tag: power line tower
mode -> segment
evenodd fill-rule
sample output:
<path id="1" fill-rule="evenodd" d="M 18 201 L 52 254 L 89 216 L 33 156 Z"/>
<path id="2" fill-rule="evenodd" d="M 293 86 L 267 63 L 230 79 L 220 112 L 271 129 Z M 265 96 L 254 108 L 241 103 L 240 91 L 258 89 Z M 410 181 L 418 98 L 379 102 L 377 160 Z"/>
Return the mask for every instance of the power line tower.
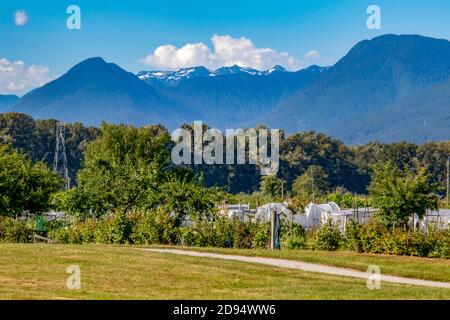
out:
<path id="1" fill-rule="evenodd" d="M 66 190 L 70 189 L 70 180 L 68 174 L 68 169 L 66 152 L 65 141 L 65 124 L 61 122 L 57 122 L 56 131 L 56 141 L 55 154 L 53 166 L 53 171 L 61 177 L 64 181 L 64 189 Z"/>

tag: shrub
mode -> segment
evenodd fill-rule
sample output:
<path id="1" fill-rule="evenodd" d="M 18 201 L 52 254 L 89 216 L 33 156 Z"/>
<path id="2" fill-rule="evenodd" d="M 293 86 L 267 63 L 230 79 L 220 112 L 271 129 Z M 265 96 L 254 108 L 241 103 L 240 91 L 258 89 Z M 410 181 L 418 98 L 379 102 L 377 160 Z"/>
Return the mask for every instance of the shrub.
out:
<path id="1" fill-rule="evenodd" d="M 215 240 L 213 243 L 217 246 L 225 248 L 229 248 L 233 247 L 234 243 L 234 226 L 233 221 L 227 218 L 222 216 L 215 219 L 214 222 L 214 234 Z"/>
<path id="2" fill-rule="evenodd" d="M 129 214 L 117 213 L 103 220 L 89 219 L 69 225 L 55 223 L 49 232 L 49 237 L 60 243 L 71 243 L 75 244 L 90 243 L 97 243 L 120 244 L 126 243 L 141 244 L 166 244 L 205 247 L 268 248 L 270 237 L 270 223 L 255 223 L 244 222 L 222 216 L 216 216 L 213 220 L 203 219 L 197 219 L 192 227 L 178 227 L 176 222 L 163 207 L 155 210 L 142 213 L 133 213 Z M 360 225 L 352 221 L 347 223 L 344 237 L 336 226 L 330 221 L 323 224 L 320 228 L 306 232 L 302 225 L 290 225 L 282 223 L 282 247 L 289 249 L 310 249 L 334 251 L 342 248 L 356 252 L 377 253 L 442 258 L 450 258 L 450 231 L 437 231 L 429 229 L 427 234 L 399 228 L 391 229 L 375 220 L 367 224 Z M 0 242 L 31 242 L 32 229 L 26 223 L 8 218 L 0 218 Z"/>
<path id="3" fill-rule="evenodd" d="M 179 231 L 181 231 L 181 244 L 185 246 L 197 246 L 198 242 L 198 236 L 197 231 L 192 228 L 186 227 L 188 228 L 183 228 Z"/>
<path id="4" fill-rule="evenodd" d="M 205 219 L 201 220 L 202 219 L 196 219 L 194 227 L 188 228 L 186 229 L 190 229 L 185 235 L 187 238 L 188 243 L 189 241 L 189 236 L 191 239 L 191 245 L 194 246 L 200 247 L 213 246 L 217 245 L 213 223 Z"/>
<path id="5" fill-rule="evenodd" d="M 4 217 L 0 217 L 0 242 L 25 243 L 32 242 L 32 230 L 25 222 L 16 220 L 12 218 Z"/>
<path id="6" fill-rule="evenodd" d="M 346 225 L 345 230 L 345 248 L 352 251 L 361 252 L 363 251 L 363 247 L 361 239 L 361 225 L 353 221 L 349 221 Z"/>
<path id="7" fill-rule="evenodd" d="M 322 225 L 315 235 L 315 240 L 314 247 L 316 250 L 320 250 L 335 251 L 339 249 L 341 245 L 342 240 L 342 236 L 338 228 L 334 226 L 330 219 Z"/>
<path id="8" fill-rule="evenodd" d="M 234 219 L 233 224 L 234 234 L 233 243 L 233 247 L 236 248 L 244 248 L 242 249 L 248 248 L 246 249 L 252 248 L 253 244 L 254 225 L 251 223 L 242 222 L 237 219 Z"/>
<path id="9" fill-rule="evenodd" d="M 437 234 L 437 239 L 435 247 L 437 252 L 437 256 L 441 258 L 450 258 L 450 230 L 446 230 Z"/>
<path id="10" fill-rule="evenodd" d="M 296 224 L 282 224 L 282 247 L 292 250 L 301 249 L 305 249 L 307 246 L 306 235 L 306 231 L 302 225 Z"/>
<path id="11" fill-rule="evenodd" d="M 81 235 L 82 239 L 82 243 L 95 243 L 96 241 L 96 235 L 99 229 L 99 221 L 95 219 L 87 219 L 84 223 L 78 226 L 79 227 L 79 231 Z"/>
<path id="12" fill-rule="evenodd" d="M 285 247 L 286 249 L 293 250 L 307 249 L 307 245 L 306 238 L 304 237 L 300 237 L 293 235 L 291 236 L 287 236 L 282 243 L 282 247 Z"/>
<path id="13" fill-rule="evenodd" d="M 374 253 L 378 254 L 382 253 L 386 254 L 401 255 L 424 257 L 431 257 L 450 258 L 450 233 L 448 230 L 444 231 L 439 231 L 429 230 L 427 234 L 419 232 L 415 232 L 401 228 L 390 229 L 375 220 L 367 224 L 361 225 L 352 222 L 347 224 L 345 238 L 345 247 L 350 250 L 359 252 Z"/>
<path id="14" fill-rule="evenodd" d="M 259 223 L 255 229 L 255 233 L 253 241 L 253 247 L 255 248 L 262 249 L 266 249 L 269 247 L 270 239 L 270 223 Z"/>
<path id="15" fill-rule="evenodd" d="M 68 226 L 65 227 L 62 227 L 58 229 L 56 229 L 49 231 L 49 238 L 53 239 L 54 240 L 58 243 L 64 244 L 68 244 L 71 243 L 69 235 L 69 228 L 72 228 Z"/>
<path id="16" fill-rule="evenodd" d="M 134 223 L 131 223 L 131 234 L 130 239 L 132 243 L 139 244 L 178 244 L 180 236 L 180 230 L 176 225 L 176 221 L 172 219 L 169 212 L 165 208 L 161 207 L 155 210 L 149 211 L 142 214 L 135 214 L 133 219 Z"/>
<path id="17" fill-rule="evenodd" d="M 385 247 L 385 243 L 383 243 L 383 237 L 389 232 L 385 225 L 383 225 L 375 221 L 373 221 L 366 224 L 361 225 L 360 233 L 361 248 L 363 252 L 372 253 L 386 253 Z"/>
<path id="18" fill-rule="evenodd" d="M 428 232 L 426 237 L 426 241 L 429 248 L 428 257 L 433 258 L 443 258 L 450 259 L 450 230 L 446 230 L 444 231 L 440 231 Z"/>

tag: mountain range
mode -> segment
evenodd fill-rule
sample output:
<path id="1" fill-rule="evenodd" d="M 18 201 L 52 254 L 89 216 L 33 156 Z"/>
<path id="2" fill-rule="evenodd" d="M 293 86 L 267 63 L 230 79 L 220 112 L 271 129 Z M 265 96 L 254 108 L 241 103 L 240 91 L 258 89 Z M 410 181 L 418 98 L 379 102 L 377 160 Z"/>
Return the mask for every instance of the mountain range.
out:
<path id="1" fill-rule="evenodd" d="M 385 35 L 373 39 L 359 42 L 340 60 L 334 65 L 329 67 L 312 66 L 295 72 L 289 72 L 280 66 L 264 71 L 236 66 L 227 67 L 211 70 L 201 66 L 171 71 L 143 71 L 136 74 L 129 73 L 113 63 L 107 63 L 101 58 L 92 58 L 79 63 L 59 78 L 19 98 L 0 96 L 0 112 L 7 110 L 26 113 L 36 118 L 54 118 L 64 121 L 78 121 L 91 125 L 97 125 L 102 121 L 140 125 L 160 123 L 172 129 L 195 120 L 201 120 L 209 125 L 220 129 L 246 127 L 265 124 L 273 128 L 283 128 L 287 133 L 309 130 L 324 132 L 351 144 L 357 144 L 375 140 L 386 142 L 404 140 L 419 143 L 430 140 L 444 140 L 450 138 L 450 41 L 414 35 Z"/>

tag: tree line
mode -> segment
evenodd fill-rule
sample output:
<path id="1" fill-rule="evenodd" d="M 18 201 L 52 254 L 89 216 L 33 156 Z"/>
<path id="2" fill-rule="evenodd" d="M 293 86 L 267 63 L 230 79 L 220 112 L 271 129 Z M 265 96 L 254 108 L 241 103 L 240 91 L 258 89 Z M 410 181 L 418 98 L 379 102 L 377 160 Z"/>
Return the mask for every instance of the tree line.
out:
<path id="1" fill-rule="evenodd" d="M 280 144 L 280 169 L 276 177 L 282 180 L 286 191 L 295 190 L 295 183 L 298 177 L 306 174 L 305 178 L 316 171 L 318 177 L 317 184 L 329 192 L 341 187 L 352 193 L 363 194 L 367 193 L 374 166 L 380 166 L 390 160 L 399 169 L 427 166 L 433 183 L 437 183 L 440 189 L 439 194 L 445 196 L 447 158 L 450 153 L 450 141 L 430 142 L 420 145 L 405 142 L 389 143 L 372 142 L 364 145 L 354 146 L 347 146 L 340 141 L 321 133 L 311 131 L 282 136 Z M 55 136 L 56 120 L 35 120 L 28 115 L 17 113 L 0 113 L 0 144 L 7 144 L 25 153 L 32 162 L 41 161 L 51 167 L 53 162 L 55 147 Z M 227 165 L 194 165 L 190 166 L 194 173 L 202 176 L 206 187 L 218 186 L 233 194 L 254 192 L 260 190 L 261 177 L 259 168 L 254 165 Z M 82 166 L 83 156 L 89 143 L 98 138 L 101 133 L 100 128 L 84 126 L 80 123 L 66 124 L 65 134 L 69 173 L 74 186 L 77 182 L 77 173 Z M 320 177 L 326 177 L 325 184 L 320 181 Z"/>
<path id="2" fill-rule="evenodd" d="M 74 166 L 77 186 L 66 192 L 61 192 L 62 180 L 51 171 L 52 150 L 50 141 L 56 126 L 56 120 L 35 120 L 23 114 L 10 113 L 0 115 L 0 213 L 12 216 L 27 212 L 37 213 L 53 208 L 64 210 L 81 218 L 90 217 L 102 217 L 113 212 L 124 214 L 137 210 L 143 211 L 160 210 L 170 213 L 173 222 L 177 227 L 188 214 L 191 218 L 204 217 L 213 212 L 216 205 L 229 197 L 227 193 L 245 190 L 249 193 L 259 190 L 272 200 L 280 198 L 284 192 L 288 195 L 295 210 L 302 210 L 307 202 L 338 189 L 345 195 L 348 190 L 356 192 L 370 192 L 374 205 L 379 208 L 387 224 L 399 221 L 405 222 L 414 213 L 423 216 L 426 209 L 435 209 L 439 206 L 437 197 L 445 173 L 435 169 L 446 162 L 447 142 L 431 143 L 420 146 L 407 143 L 386 144 L 374 143 L 362 146 L 347 147 L 339 141 L 320 133 L 304 132 L 282 137 L 280 148 L 281 162 L 278 176 L 259 177 L 257 165 L 228 165 L 181 166 L 172 164 L 170 155 L 173 145 L 168 130 L 159 124 L 138 128 L 132 126 L 103 123 L 100 128 L 86 128 L 78 123 L 66 125 L 68 157 Z M 240 183 L 242 189 L 233 190 L 232 185 Z"/>

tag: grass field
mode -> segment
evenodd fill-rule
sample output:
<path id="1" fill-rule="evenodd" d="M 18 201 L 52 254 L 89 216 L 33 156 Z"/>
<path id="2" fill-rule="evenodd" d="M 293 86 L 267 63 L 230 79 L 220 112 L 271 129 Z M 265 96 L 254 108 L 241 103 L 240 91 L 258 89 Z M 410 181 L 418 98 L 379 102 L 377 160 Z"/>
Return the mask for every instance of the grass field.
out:
<path id="1" fill-rule="evenodd" d="M 7 299 L 450 299 L 450 290 L 383 283 L 380 290 L 368 290 L 364 280 L 316 274 L 246 263 L 144 252 L 130 247 L 117 247 L 101 245 L 86 245 L 0 244 L 0 299 Z M 69 275 L 65 273 L 67 267 L 73 264 L 79 265 L 81 269 L 81 290 L 67 290 L 65 281 Z"/>
<path id="2" fill-rule="evenodd" d="M 274 251 L 251 249 L 236 249 L 206 248 L 176 247 L 179 249 L 226 254 L 233 254 L 287 259 L 328 265 L 349 268 L 362 271 L 366 271 L 369 265 L 378 265 L 382 273 L 392 275 L 428 280 L 450 282 L 450 259 L 435 259 L 414 257 L 387 255 L 368 254 L 340 251 L 335 252 L 323 251 L 301 250 L 290 250 Z M 167 248 L 162 246 L 157 246 L 161 248 Z"/>

